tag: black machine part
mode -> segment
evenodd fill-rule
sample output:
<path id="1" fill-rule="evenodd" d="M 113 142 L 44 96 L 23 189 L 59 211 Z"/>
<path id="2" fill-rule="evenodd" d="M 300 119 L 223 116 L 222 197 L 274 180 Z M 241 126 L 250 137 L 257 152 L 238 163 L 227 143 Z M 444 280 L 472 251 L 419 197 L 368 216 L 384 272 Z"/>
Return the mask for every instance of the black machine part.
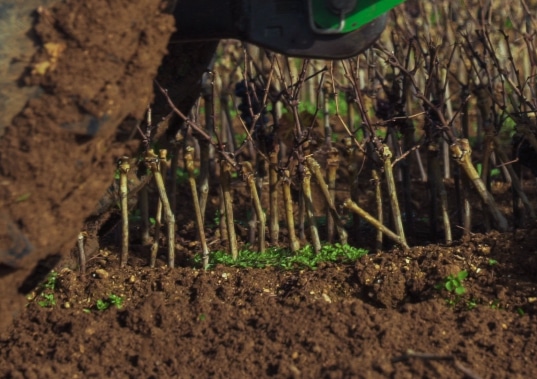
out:
<path id="1" fill-rule="evenodd" d="M 193 1 L 179 1 L 174 12 L 178 27 L 178 31 L 172 38 L 172 42 L 180 42 L 229 38 L 242 40 L 265 48 L 291 56 L 327 59 L 342 59 L 357 55 L 369 47 L 379 36 L 386 26 L 386 14 L 350 33 L 332 34 L 318 34 L 309 26 L 308 1 L 302 0 L 197 0 Z"/>

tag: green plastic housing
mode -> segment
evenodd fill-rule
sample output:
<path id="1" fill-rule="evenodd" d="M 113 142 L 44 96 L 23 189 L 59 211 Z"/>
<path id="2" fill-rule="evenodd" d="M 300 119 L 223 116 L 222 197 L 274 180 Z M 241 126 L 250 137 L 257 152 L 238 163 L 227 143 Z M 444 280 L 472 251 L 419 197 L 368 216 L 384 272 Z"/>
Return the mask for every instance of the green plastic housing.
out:
<path id="1" fill-rule="evenodd" d="M 325 0 L 311 0 L 313 20 L 320 30 L 333 31 L 339 33 L 346 33 L 351 32 L 357 29 L 379 17 L 398 5 L 404 2 L 404 0 L 358 0 L 354 9 L 347 14 L 343 15 L 343 19 L 338 15 L 334 14 L 328 7 Z"/>

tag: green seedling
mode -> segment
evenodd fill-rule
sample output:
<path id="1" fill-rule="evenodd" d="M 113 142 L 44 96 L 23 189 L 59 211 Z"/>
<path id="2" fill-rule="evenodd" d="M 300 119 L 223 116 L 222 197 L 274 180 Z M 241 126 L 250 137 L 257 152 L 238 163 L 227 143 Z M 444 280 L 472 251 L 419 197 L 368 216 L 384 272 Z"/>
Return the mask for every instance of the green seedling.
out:
<path id="1" fill-rule="evenodd" d="M 519 306 L 516 310 L 516 312 L 520 315 L 518 316 L 523 316 L 525 315 L 525 311 L 521 308 Z"/>
<path id="2" fill-rule="evenodd" d="M 476 299 L 472 299 L 470 300 L 466 303 L 468 311 L 469 310 L 471 310 L 477 307 L 477 301 Z"/>
<path id="3" fill-rule="evenodd" d="M 97 300 L 96 305 L 97 310 L 102 311 L 106 310 L 107 309 L 111 307 L 109 306 L 115 305 L 117 309 L 121 309 L 123 305 L 124 299 L 123 297 L 112 294 L 106 299 L 101 299 Z"/>
<path id="4" fill-rule="evenodd" d="M 51 271 L 46 280 L 40 287 L 41 292 L 40 292 L 39 296 L 41 300 L 37 300 L 37 304 L 42 307 L 51 307 L 56 305 L 56 301 L 53 292 L 55 291 L 57 284 L 57 279 L 58 273 L 54 271 Z"/>
<path id="5" fill-rule="evenodd" d="M 463 284 L 463 282 L 468 276 L 468 271 L 461 271 L 456 275 L 450 274 L 445 280 L 444 284 L 444 288 L 449 292 L 455 293 L 457 295 L 462 295 L 466 293 L 466 289 Z"/>
<path id="6" fill-rule="evenodd" d="M 56 289 L 58 272 L 53 271 L 51 272 L 50 272 L 45 283 L 43 284 L 43 288 L 46 289 L 53 291 Z"/>
<path id="7" fill-rule="evenodd" d="M 54 295 L 55 294 L 49 293 L 50 294 L 41 293 L 40 297 L 43 299 L 37 302 L 40 307 L 48 308 L 56 305 L 56 301 Z"/>
<path id="8" fill-rule="evenodd" d="M 468 276 L 468 271 L 462 271 L 455 275 L 451 274 L 447 277 L 440 283 L 434 287 L 438 290 L 446 290 L 451 295 L 445 300 L 450 307 L 456 305 L 459 301 L 461 296 L 466 293 L 466 289 L 463 284 L 463 282 Z M 467 305 L 469 309 L 474 309 L 472 308 L 476 306 L 475 302 L 470 301 Z"/>
<path id="9" fill-rule="evenodd" d="M 490 266 L 494 266 L 498 264 L 498 261 L 494 259 L 492 259 L 492 258 L 488 260 L 488 265 Z"/>

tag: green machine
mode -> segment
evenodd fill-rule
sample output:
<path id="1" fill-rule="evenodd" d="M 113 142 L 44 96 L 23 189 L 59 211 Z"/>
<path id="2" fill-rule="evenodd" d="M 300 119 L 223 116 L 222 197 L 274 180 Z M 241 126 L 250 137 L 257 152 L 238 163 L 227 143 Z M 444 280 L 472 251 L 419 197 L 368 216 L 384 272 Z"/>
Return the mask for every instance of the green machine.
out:
<path id="1" fill-rule="evenodd" d="M 386 13 L 404 0 L 198 0 L 196 1 L 180 1 L 173 12 L 180 28 L 172 41 L 177 42 L 229 38 L 239 39 L 251 43 L 288 55 L 306 57 L 330 59 L 341 59 L 356 55 L 371 45 L 384 29 L 386 21 Z"/>

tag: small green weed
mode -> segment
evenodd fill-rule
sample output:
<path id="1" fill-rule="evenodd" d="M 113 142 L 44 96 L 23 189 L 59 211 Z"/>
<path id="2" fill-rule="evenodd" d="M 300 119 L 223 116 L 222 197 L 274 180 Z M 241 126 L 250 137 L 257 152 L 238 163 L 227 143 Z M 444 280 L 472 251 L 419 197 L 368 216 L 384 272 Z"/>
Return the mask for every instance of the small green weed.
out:
<path id="1" fill-rule="evenodd" d="M 48 308 L 56 305 L 56 301 L 53 293 L 41 293 L 40 296 L 42 299 L 37 302 L 40 307 Z"/>
<path id="2" fill-rule="evenodd" d="M 58 273 L 54 271 L 49 273 L 45 282 L 41 284 L 40 288 L 39 299 L 37 302 L 38 305 L 42 307 L 52 307 L 56 305 L 56 301 L 55 299 L 54 292 L 57 286 L 57 279 Z"/>
<path id="3" fill-rule="evenodd" d="M 472 299 L 467 302 L 466 305 L 468 310 L 471 310 L 477 307 L 477 300 L 472 298 Z"/>
<path id="4" fill-rule="evenodd" d="M 236 132 L 235 137 L 236 146 L 241 146 L 246 140 L 248 136 L 247 133 L 237 133 Z"/>
<path id="5" fill-rule="evenodd" d="M 121 309 L 123 305 L 124 299 L 123 297 L 116 295 L 112 294 L 106 299 L 101 299 L 97 300 L 96 305 L 96 309 L 100 311 L 103 311 L 109 308 L 111 307 L 109 306 L 115 305 L 117 309 Z"/>
<path id="6" fill-rule="evenodd" d="M 47 279 L 43 285 L 43 288 L 46 289 L 53 291 L 56 289 L 58 272 L 53 271 L 51 272 L 50 272 L 47 278 Z"/>
<path id="7" fill-rule="evenodd" d="M 488 260 L 488 265 L 490 266 L 494 266 L 498 264 L 498 261 L 494 259 L 492 259 L 492 258 Z"/>
<path id="8" fill-rule="evenodd" d="M 456 275 L 450 274 L 445 280 L 444 284 L 444 288 L 449 292 L 455 293 L 457 295 L 462 295 L 466 293 L 466 289 L 463 284 L 463 282 L 468 276 L 468 271 L 461 271 Z"/>
<path id="9" fill-rule="evenodd" d="M 252 250 L 244 249 L 239 252 L 238 259 L 234 261 L 230 255 L 224 251 L 218 251 L 210 253 L 209 262 L 209 267 L 213 267 L 218 264 L 234 267 L 244 268 L 248 267 L 253 268 L 276 267 L 287 270 L 306 267 L 315 270 L 320 262 L 337 262 L 348 263 L 353 262 L 368 253 L 367 250 L 355 248 L 348 245 L 334 244 L 332 245 L 324 245 L 317 255 L 311 246 L 304 247 L 294 254 L 289 250 L 285 248 L 268 248 L 262 254 Z M 201 265 L 202 258 L 199 253 L 194 259 L 195 263 Z"/>
<path id="10" fill-rule="evenodd" d="M 459 301 L 461 296 L 465 294 L 467 291 L 463 284 L 464 280 L 468 277 L 468 271 L 461 271 L 456 275 L 451 274 L 447 277 L 440 283 L 434 287 L 438 290 L 446 290 L 449 294 L 448 298 L 446 299 L 446 303 L 450 306 L 456 305 Z M 469 309 L 473 309 L 477 305 L 469 301 L 467 305 Z"/>

